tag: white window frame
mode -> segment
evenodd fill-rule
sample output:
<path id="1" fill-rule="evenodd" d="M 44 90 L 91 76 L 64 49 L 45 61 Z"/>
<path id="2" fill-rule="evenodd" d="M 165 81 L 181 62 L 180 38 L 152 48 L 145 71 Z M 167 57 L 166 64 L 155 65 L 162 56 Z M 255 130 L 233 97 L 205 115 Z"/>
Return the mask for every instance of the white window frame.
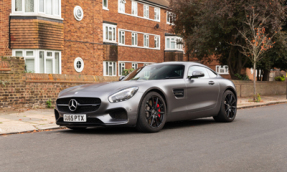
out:
<path id="1" fill-rule="evenodd" d="M 34 72 L 32 73 L 40 73 L 40 57 L 39 52 L 42 51 L 44 52 L 44 73 L 46 73 L 46 59 L 52 59 L 53 66 L 52 73 L 55 74 L 56 74 L 55 71 L 55 53 L 59 53 L 59 74 L 63 73 L 62 72 L 61 63 L 61 51 L 48 50 L 38 49 L 37 50 L 33 49 L 13 49 L 12 52 L 12 56 L 16 56 L 16 51 L 22 51 L 22 54 L 24 58 L 24 60 L 29 59 L 34 59 Z M 33 51 L 33 56 L 27 56 L 26 53 L 28 51 Z M 48 52 L 52 52 L 52 56 L 50 57 L 47 56 L 47 54 Z"/>
<path id="2" fill-rule="evenodd" d="M 102 3 L 102 5 L 103 9 L 108 10 L 108 0 L 103 0 Z M 104 5 L 104 1 L 106 1 L 106 6 L 107 4 L 106 8 Z"/>
<path id="3" fill-rule="evenodd" d="M 59 9 L 58 14 L 55 14 L 55 9 L 53 5 L 54 3 L 55 5 L 56 0 L 51 0 L 52 2 L 52 14 L 46 14 L 46 0 L 44 0 L 44 12 L 40 12 L 39 4 L 40 6 L 39 0 L 34 0 L 34 12 L 25 12 L 25 0 L 22 0 L 22 11 L 15 11 L 15 5 L 16 7 L 15 0 L 12 0 L 12 7 L 10 16 L 38 16 L 50 18 L 64 20 L 61 17 L 61 0 L 58 0 L 58 7 Z"/>
<path id="4" fill-rule="evenodd" d="M 143 36 L 144 40 L 144 47 L 149 47 L 149 35 L 148 34 L 144 34 Z"/>
<path id="5" fill-rule="evenodd" d="M 138 46 L 138 34 L 136 32 L 132 32 L 132 38 L 134 38 L 134 43 L 132 40 L 131 43 L 132 41 L 132 46 Z"/>
<path id="6" fill-rule="evenodd" d="M 115 61 L 103 61 L 103 76 L 117 76 L 117 62 Z M 110 67 L 111 65 L 112 69 L 112 75 L 110 75 L 106 74 L 106 63 L 108 63 L 108 67 Z M 111 63 L 113 64 L 110 64 Z M 115 62 L 115 65 L 114 64 Z M 115 67 L 115 70 L 114 68 Z"/>
<path id="7" fill-rule="evenodd" d="M 156 7 L 154 7 L 154 20 L 156 21 L 160 21 L 160 8 Z"/>
<path id="8" fill-rule="evenodd" d="M 160 37 L 158 36 L 154 36 L 155 44 L 155 48 L 160 49 Z"/>
<path id="9" fill-rule="evenodd" d="M 166 19 L 167 23 L 167 24 L 174 25 L 174 21 L 176 17 L 177 16 L 173 13 L 168 11 L 166 12 L 167 14 L 166 18 L 167 16 L 167 21 Z M 173 20 L 171 21 L 170 22 L 171 17 L 170 17 L 171 15 Z"/>
<path id="10" fill-rule="evenodd" d="M 118 12 L 121 13 L 125 13 L 125 8 L 126 0 L 118 0 Z M 122 4 L 122 8 L 121 6 Z"/>
<path id="11" fill-rule="evenodd" d="M 178 44 L 178 42 L 183 42 L 183 39 L 181 37 L 173 36 L 166 36 L 165 39 L 165 50 L 174 50 L 181 51 L 185 50 L 182 48 L 184 47 L 183 44 Z M 175 44 L 175 48 L 171 48 L 171 43 L 174 42 Z M 168 44 L 168 40 L 167 42 L 168 38 L 170 40 L 169 42 L 169 46 Z"/>
<path id="12" fill-rule="evenodd" d="M 131 15 L 136 16 L 138 16 L 138 3 L 137 2 L 133 0 L 132 3 L 131 11 Z"/>
<path id="13" fill-rule="evenodd" d="M 125 63 L 123 62 L 118 62 L 118 66 L 119 64 L 118 69 L 118 75 L 121 76 L 122 76 L 122 73 L 125 69 Z M 123 71 L 122 69 L 123 66 Z"/>
<path id="14" fill-rule="evenodd" d="M 149 5 L 144 4 L 143 9 L 144 7 L 143 17 L 145 18 L 149 18 Z"/>
<path id="15" fill-rule="evenodd" d="M 138 70 L 138 63 L 132 63 L 132 69 L 136 70 L 137 68 Z"/>
<path id="16" fill-rule="evenodd" d="M 117 43 L 117 38 L 116 40 L 117 34 L 117 25 L 115 25 L 104 23 L 103 26 L 103 41 L 106 42 Z M 108 35 L 109 35 L 109 31 L 111 26 L 112 35 L 112 40 L 109 40 L 109 36 L 108 39 L 106 39 L 106 27 L 108 27 Z M 115 31 L 115 32 L 113 35 L 113 31 Z M 113 36 L 114 35 L 114 38 Z"/>
<path id="17" fill-rule="evenodd" d="M 118 39 L 118 44 L 123 45 L 125 45 L 125 31 L 119 30 L 119 32 L 118 36 L 119 34 Z M 122 41 L 122 37 L 123 35 L 123 39 Z"/>
<path id="18" fill-rule="evenodd" d="M 216 65 L 216 72 L 219 74 L 229 74 L 229 70 L 228 65 Z M 225 72 L 220 72 L 223 70 Z"/>

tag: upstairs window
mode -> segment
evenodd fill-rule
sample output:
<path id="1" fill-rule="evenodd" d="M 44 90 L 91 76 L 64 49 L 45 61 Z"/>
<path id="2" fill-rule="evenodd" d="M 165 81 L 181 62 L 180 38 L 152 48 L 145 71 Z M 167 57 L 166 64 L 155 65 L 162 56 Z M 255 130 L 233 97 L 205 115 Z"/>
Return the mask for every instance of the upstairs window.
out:
<path id="1" fill-rule="evenodd" d="M 139 15 L 138 14 L 138 5 L 136 1 L 132 1 L 132 9 L 131 14 L 135 16 Z"/>
<path id="2" fill-rule="evenodd" d="M 116 25 L 108 24 L 103 24 L 103 31 L 104 35 L 103 33 L 104 42 L 111 42 L 116 43 L 116 27 L 117 27 Z"/>
<path id="3" fill-rule="evenodd" d="M 172 24 L 173 25 L 176 18 L 176 15 L 175 14 L 171 12 L 167 12 L 167 24 Z"/>
<path id="4" fill-rule="evenodd" d="M 108 9 L 108 0 L 103 0 L 103 9 Z"/>
<path id="5" fill-rule="evenodd" d="M 125 31 L 119 31 L 119 44 L 123 44 L 124 46 L 125 42 Z"/>
<path id="6" fill-rule="evenodd" d="M 14 14 L 33 15 L 42 15 L 50 17 L 61 17 L 61 0 L 12 0 L 12 15 Z"/>
<path id="7" fill-rule="evenodd" d="M 216 65 L 216 72 L 219 74 L 229 74 L 228 65 L 221 65 L 223 66 L 219 65 Z"/>
<path id="8" fill-rule="evenodd" d="M 137 33 L 132 33 L 132 44 L 133 46 L 137 46 L 138 42 L 137 41 Z"/>
<path id="9" fill-rule="evenodd" d="M 159 21 L 160 21 L 160 8 L 154 8 L 154 20 Z"/>
<path id="10" fill-rule="evenodd" d="M 120 9 L 118 9 L 120 13 L 125 13 L 125 5 L 126 1 L 124 0 L 119 0 L 119 4 L 118 8 Z"/>
<path id="11" fill-rule="evenodd" d="M 182 38 L 174 36 L 168 36 L 170 37 L 165 37 L 165 44 L 166 42 L 165 49 L 168 50 L 176 50 L 183 51 L 183 43 Z"/>
<path id="12" fill-rule="evenodd" d="M 144 35 L 144 47 L 149 47 L 149 35 Z"/>
<path id="13" fill-rule="evenodd" d="M 159 36 L 155 36 L 154 38 L 154 42 L 155 48 L 160 48 L 160 41 Z"/>
<path id="14" fill-rule="evenodd" d="M 144 8 L 144 12 L 143 17 L 148 18 L 149 18 L 149 6 L 148 5 L 144 5 L 143 8 Z"/>

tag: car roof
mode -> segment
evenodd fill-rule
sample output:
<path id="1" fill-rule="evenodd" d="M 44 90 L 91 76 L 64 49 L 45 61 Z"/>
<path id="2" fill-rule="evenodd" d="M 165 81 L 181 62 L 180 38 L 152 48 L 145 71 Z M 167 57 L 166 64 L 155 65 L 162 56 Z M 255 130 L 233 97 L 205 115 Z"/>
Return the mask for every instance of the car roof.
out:
<path id="1" fill-rule="evenodd" d="M 190 65 L 195 65 L 206 66 L 202 64 L 197 62 L 193 62 L 179 61 L 171 61 L 169 62 L 155 63 L 154 62 L 155 65 L 166 64 L 175 64 Z"/>

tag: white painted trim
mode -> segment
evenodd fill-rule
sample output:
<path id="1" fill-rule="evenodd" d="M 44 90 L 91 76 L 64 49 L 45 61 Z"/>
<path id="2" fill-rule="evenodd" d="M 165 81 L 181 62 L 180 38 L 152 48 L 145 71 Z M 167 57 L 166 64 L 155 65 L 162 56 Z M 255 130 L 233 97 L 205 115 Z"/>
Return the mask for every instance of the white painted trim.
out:
<path id="1" fill-rule="evenodd" d="M 104 10 L 109 10 L 108 7 L 108 0 L 106 0 L 107 2 L 107 7 L 104 7 L 104 3 L 103 2 L 105 0 L 102 0 L 102 7 Z"/>
<path id="2" fill-rule="evenodd" d="M 117 43 L 117 25 L 110 24 L 104 23 L 103 24 L 103 42 L 116 43 Z M 105 26 L 106 28 L 106 26 L 110 27 L 115 28 L 115 41 L 111 40 L 113 41 L 108 40 L 107 41 L 105 37 L 106 35 L 105 36 L 106 32 L 105 28 L 106 30 Z"/>
<path id="3" fill-rule="evenodd" d="M 157 63 L 155 62 L 149 62 L 135 61 L 118 61 L 118 63 Z"/>
<path id="4" fill-rule="evenodd" d="M 216 65 L 215 68 L 216 73 L 220 74 L 221 75 L 228 75 L 229 73 L 229 69 L 228 65 Z M 224 69 L 224 73 L 223 71 L 221 74 L 220 69 Z M 228 70 L 227 73 L 225 69 L 226 69 L 225 67 L 227 66 L 227 70 Z M 219 67 L 219 70 L 216 69 Z"/>
<path id="5" fill-rule="evenodd" d="M 154 50 L 161 50 L 158 48 L 154 48 L 146 47 L 138 46 L 126 45 L 118 44 L 118 46 L 130 47 L 135 48 L 149 49 Z"/>
<path id="6" fill-rule="evenodd" d="M 103 76 L 117 76 L 117 61 L 103 61 Z M 108 63 L 111 62 L 115 63 L 115 75 L 113 75 L 113 69 L 114 71 L 113 66 L 112 64 L 112 75 L 106 75 L 105 70 L 106 72 L 106 63 Z"/>
<path id="7" fill-rule="evenodd" d="M 130 30 L 118 28 L 118 30 L 120 30 L 124 31 L 137 33 L 150 35 L 155 36 L 159 36 L 161 35 L 151 34 L 153 33 L 148 33 L 137 31 Z"/>
<path id="8" fill-rule="evenodd" d="M 168 50 L 166 51 L 171 50 L 184 51 L 184 45 L 182 45 L 182 49 L 180 49 L 176 48 L 176 43 L 175 44 L 175 48 L 173 49 L 171 48 L 171 38 L 174 38 L 175 39 L 175 43 L 177 38 L 178 39 L 181 39 L 183 42 L 183 38 L 182 38 L 178 36 L 165 36 L 165 50 Z M 170 48 L 167 48 L 166 46 L 167 42 L 167 38 L 169 38 L 170 40 Z"/>

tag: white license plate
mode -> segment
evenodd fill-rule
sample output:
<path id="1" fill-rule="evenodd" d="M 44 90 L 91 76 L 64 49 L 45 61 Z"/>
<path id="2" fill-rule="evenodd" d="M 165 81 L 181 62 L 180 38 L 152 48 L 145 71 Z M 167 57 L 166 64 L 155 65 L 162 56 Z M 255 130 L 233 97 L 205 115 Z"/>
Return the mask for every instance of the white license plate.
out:
<path id="1" fill-rule="evenodd" d="M 86 114 L 64 114 L 63 118 L 64 120 L 62 121 L 67 122 L 86 122 Z"/>

